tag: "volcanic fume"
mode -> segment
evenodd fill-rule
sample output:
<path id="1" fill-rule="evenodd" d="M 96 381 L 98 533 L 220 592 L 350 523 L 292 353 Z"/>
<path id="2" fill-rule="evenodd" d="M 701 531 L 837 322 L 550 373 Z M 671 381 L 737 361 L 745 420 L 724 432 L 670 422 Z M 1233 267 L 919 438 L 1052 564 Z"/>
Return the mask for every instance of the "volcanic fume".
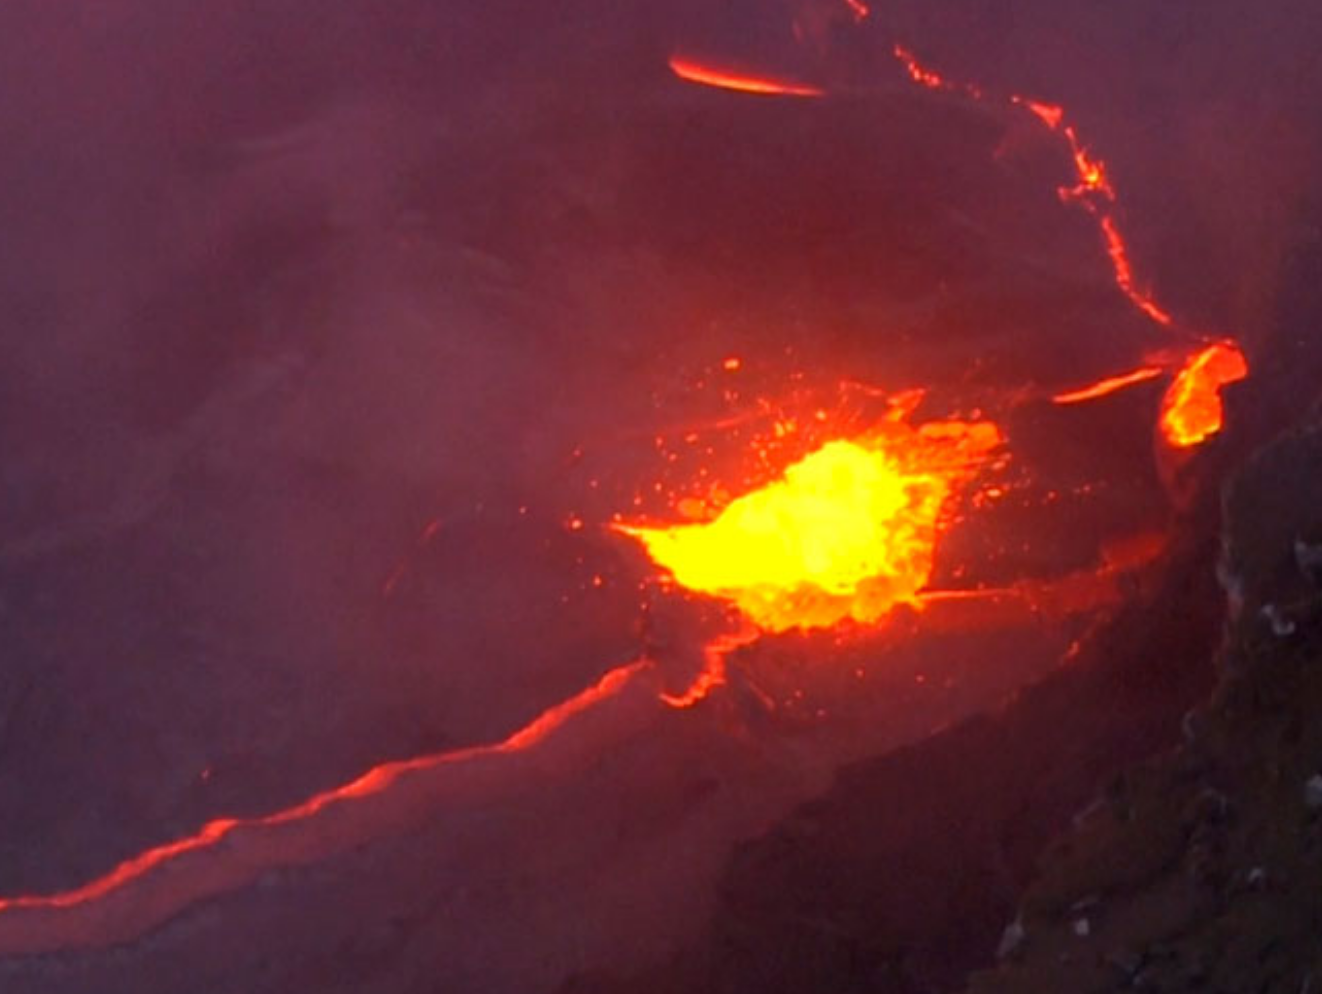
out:
<path id="1" fill-rule="evenodd" d="M 896 403 L 876 422 L 824 439 L 757 485 L 706 510 L 704 520 L 671 522 L 616 519 L 609 527 L 640 542 L 658 569 L 687 591 L 730 603 L 744 624 L 712 640 L 705 648 L 705 667 L 688 692 L 660 697 L 669 706 L 691 706 L 722 684 L 726 655 L 764 633 L 880 622 L 898 605 L 919 605 L 932 575 L 936 551 L 963 491 L 998 459 L 1007 442 L 996 422 L 980 415 L 916 420 L 914 399 Z M 611 671 L 600 683 L 547 710 L 518 733 L 490 746 L 440 752 L 373 768 L 349 783 L 263 817 L 216 819 L 183 839 L 158 846 L 65 893 L 0 897 L 0 951 L 59 948 L 60 915 L 86 914 L 81 933 L 109 943 L 130 937 L 98 904 L 181 860 L 216 849 L 217 861 L 190 892 L 180 879 L 181 897 L 163 906 L 162 917 L 206 895 L 243 884 L 262 870 L 238 857 L 221 869 L 222 841 L 286 830 L 341 805 L 365 804 L 392 788 L 404 772 L 534 749 L 575 717 L 613 697 L 648 666 L 646 658 Z M 1058 189 L 1060 200 L 1093 216 L 1116 288 L 1169 339 L 1140 367 L 1053 397 L 1057 404 L 1083 403 L 1163 376 L 1171 376 L 1155 429 L 1171 449 L 1192 449 L 1218 433 L 1224 424 L 1220 388 L 1248 375 L 1248 362 L 1233 340 L 1188 333 L 1136 278 L 1118 218 L 1117 195 L 1103 162 L 1090 151 L 1062 107 L 1014 95 L 1000 101 L 1007 113 L 1028 114 L 1061 140 L 1073 173 Z M 830 99 L 829 87 L 742 70 L 676 54 L 668 65 L 685 82 L 762 96 Z M 915 85 L 981 101 L 990 99 L 981 87 L 949 81 L 900 45 L 892 53 Z M 842 0 L 856 23 L 867 19 L 868 8 L 855 0 Z"/>

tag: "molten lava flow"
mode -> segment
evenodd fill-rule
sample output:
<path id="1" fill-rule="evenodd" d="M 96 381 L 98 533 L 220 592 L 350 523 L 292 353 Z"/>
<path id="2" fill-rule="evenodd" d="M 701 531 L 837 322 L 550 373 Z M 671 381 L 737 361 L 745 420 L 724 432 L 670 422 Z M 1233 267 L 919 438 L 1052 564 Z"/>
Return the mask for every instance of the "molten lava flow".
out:
<path id="1" fill-rule="evenodd" d="M 1053 404 L 1068 405 L 1090 401 L 1112 394 L 1128 387 L 1154 379 L 1163 375 L 1166 370 L 1160 366 L 1145 366 L 1126 373 L 1105 378 L 1087 386 L 1075 390 L 1057 394 L 1052 397 Z"/>
<path id="2" fill-rule="evenodd" d="M 902 64 L 912 81 L 929 89 L 950 92 L 961 92 L 976 99 L 981 99 L 982 95 L 979 89 L 969 84 L 961 84 L 949 81 L 921 63 L 913 53 L 897 43 L 892 50 L 894 56 Z"/>
<path id="3" fill-rule="evenodd" d="M 689 82 L 745 93 L 805 97 L 819 97 L 824 95 L 824 91 L 817 87 L 798 82 L 748 74 L 736 70 L 703 63 L 677 55 L 670 57 L 669 66 L 675 75 Z"/>
<path id="4" fill-rule="evenodd" d="M 1025 109 L 1052 132 L 1061 136 L 1068 146 L 1077 182 L 1072 186 L 1062 186 L 1058 192 L 1063 202 L 1078 204 L 1096 219 L 1117 287 L 1137 309 L 1159 326 L 1174 326 L 1173 316 L 1136 283 L 1127 244 L 1112 211 L 1117 197 L 1103 162 L 1090 153 L 1073 126 L 1066 123 L 1064 108 L 1015 95 L 1010 97 L 1011 103 Z M 1160 420 L 1161 434 L 1173 448 L 1194 447 L 1221 430 L 1223 419 L 1220 387 L 1247 377 L 1249 370 L 1245 357 L 1235 341 L 1225 340 L 1208 344 L 1186 361 L 1164 398 Z M 928 88 L 961 92 L 979 99 L 982 93 L 974 86 L 953 84 L 918 62 L 912 53 L 897 45 L 893 53 L 916 83 Z M 1085 389 L 1056 396 L 1053 400 L 1063 404 L 1092 399 L 1161 374 L 1158 367 L 1145 367 L 1123 376 L 1111 377 Z"/>
<path id="5" fill-rule="evenodd" d="M 1076 177 L 1075 185 L 1059 187 L 1058 193 L 1063 202 L 1079 204 L 1096 218 L 1107 255 L 1111 262 L 1115 284 L 1131 303 L 1156 323 L 1169 326 L 1174 320 L 1151 296 L 1136 285 L 1127 245 L 1108 206 L 1116 201 L 1117 197 L 1104 163 L 1089 152 L 1073 126 L 1065 123 L 1064 109 L 1056 105 L 1045 104 L 1015 95 L 1010 102 L 1025 108 L 1051 131 L 1061 136 L 1068 146 Z"/>
<path id="6" fill-rule="evenodd" d="M 1057 189 L 1061 201 L 1078 206 L 1095 218 L 1116 286 L 1137 309 L 1157 325 L 1173 327 L 1174 319 L 1136 279 L 1127 243 L 1115 217 L 1117 195 L 1104 162 L 1089 150 L 1073 124 L 1067 122 L 1065 108 L 1015 94 L 1008 98 L 1009 103 L 1024 110 L 1065 143 L 1073 169 L 1074 181 Z M 1176 447 L 1193 446 L 1220 430 L 1222 415 L 1218 388 L 1249 373 L 1242 353 L 1232 341 L 1211 344 L 1197 354 L 1177 377 L 1164 406 L 1161 424 L 1163 435 Z M 787 93 L 817 96 L 824 92 L 818 88 L 726 72 L 674 56 L 669 63 L 676 75 L 698 82 L 755 93 Z M 928 89 L 965 95 L 976 100 L 985 100 L 984 92 L 974 84 L 949 80 L 921 62 L 913 52 L 897 43 L 891 51 L 913 82 Z M 1058 395 L 1052 399 L 1060 405 L 1095 399 L 1161 375 L 1163 369 L 1148 365 L 1133 372 L 1109 378 L 1082 389 Z M 846 0 L 860 21 L 868 15 L 866 5 Z M 750 584 L 740 581 L 734 587 L 747 588 Z"/>
<path id="7" fill-rule="evenodd" d="M 495 755 L 522 751 L 539 744 L 572 717 L 618 694 L 642 668 L 639 662 L 609 670 L 597 683 L 546 711 L 501 742 L 429 755 L 378 765 L 351 782 L 312 797 L 299 805 L 261 817 L 215 819 L 184 839 L 150 849 L 122 863 L 103 876 L 73 890 L 47 895 L 29 895 L 0 898 L 0 915 L 24 909 L 56 909 L 88 904 L 104 897 L 156 869 L 194 851 L 214 847 L 237 829 L 279 826 L 310 819 L 329 806 L 382 793 L 405 774 L 486 755 Z"/>
<path id="8" fill-rule="evenodd" d="M 1110 210 L 1117 197 L 1104 163 L 1089 152 L 1073 125 L 1066 123 L 1064 108 L 1012 94 L 1010 103 L 1025 109 L 1046 128 L 1063 139 L 1068 149 L 1075 174 L 1074 185 L 1060 187 L 1058 191 L 1062 201 L 1080 205 L 1097 219 L 1106 252 L 1111 262 L 1115 284 L 1133 304 L 1157 324 L 1170 325 L 1174 320 L 1151 296 L 1136 285 L 1126 243 Z M 914 82 L 929 89 L 961 93 L 978 100 L 985 98 L 982 90 L 972 84 L 951 82 L 921 63 L 911 51 L 900 45 L 894 45 L 893 54 Z"/>
<path id="9" fill-rule="evenodd" d="M 1108 255 L 1112 262 L 1116 284 L 1135 306 L 1155 322 L 1162 325 L 1170 325 L 1174 322 L 1172 316 L 1157 304 L 1150 294 L 1140 290 L 1135 285 L 1126 245 L 1113 220 L 1109 215 L 1101 215 L 1098 220 L 1105 242 Z"/>
<path id="10" fill-rule="evenodd" d="M 867 436 L 829 441 L 786 469 L 782 478 L 731 501 L 710 521 L 661 527 L 617 524 L 616 529 L 641 541 L 653 559 L 687 589 L 732 601 L 759 629 L 773 632 L 833 625 L 846 619 L 873 623 L 897 604 L 1023 596 L 1027 586 L 993 591 L 925 592 L 949 500 L 1001 443 L 1000 431 L 991 422 L 937 422 L 913 428 L 896 418 Z M 642 667 L 636 663 L 610 670 L 595 685 L 549 709 L 501 742 L 381 764 L 346 784 L 264 817 L 214 819 L 186 838 L 147 850 L 81 887 L 53 894 L 0 897 L 0 915 L 71 908 L 92 904 L 188 854 L 214 848 L 235 833 L 308 821 L 332 806 L 383 794 L 407 773 L 533 748 L 578 714 L 620 693 Z M 1103 161 L 1089 151 L 1061 107 L 1014 95 L 1008 98 L 1066 143 L 1075 176 L 1073 185 L 1059 187 L 1060 200 L 1079 205 L 1096 219 L 1117 288 L 1157 325 L 1172 326 L 1173 318 L 1136 282 L 1127 245 L 1112 212 L 1117 198 Z M 1163 437 L 1176 449 L 1198 445 L 1223 427 L 1221 388 L 1248 375 L 1247 359 L 1234 341 L 1213 342 L 1190 356 L 1164 396 L 1160 424 Z M 751 94 L 822 97 L 826 91 L 810 84 L 742 72 L 675 55 L 668 62 L 673 74 L 690 82 Z M 704 647 L 704 668 L 685 693 L 660 695 L 670 707 L 689 707 L 726 682 L 727 656 L 757 636 L 754 628 L 718 637 Z M 916 85 L 984 100 L 977 85 L 948 81 L 897 44 L 892 51 Z M 1162 375 L 1163 368 L 1150 365 L 1052 398 L 1061 405 L 1091 400 Z M 1152 554 L 1151 541 L 1107 563 L 1115 571 L 1134 558 Z M 858 22 L 870 14 L 863 0 L 844 0 Z M 388 597 L 403 574 L 395 570 L 382 591 Z M 729 356 L 722 368 L 737 373 L 742 360 Z M 580 531 L 585 523 L 575 515 L 566 526 Z M 422 537 L 428 542 L 440 525 L 432 523 Z"/>
<path id="11" fill-rule="evenodd" d="M 660 700 L 672 708 L 683 709 L 692 707 L 706 698 L 711 691 L 726 684 L 726 659 L 735 650 L 756 640 L 759 634 L 756 629 L 746 627 L 735 632 L 718 636 L 703 646 L 703 668 L 685 691 L 679 694 L 661 693 Z"/>
<path id="12" fill-rule="evenodd" d="M 1163 437 L 1175 448 L 1186 448 L 1200 444 L 1221 429 L 1223 422 L 1223 406 L 1220 394 L 1222 386 L 1244 379 L 1249 373 L 1246 359 L 1236 343 L 1227 340 L 1211 344 L 1193 355 L 1177 375 L 1163 399 L 1160 424 Z"/>
<path id="13" fill-rule="evenodd" d="M 864 623 L 875 622 L 898 603 L 913 603 L 930 576 L 944 509 L 958 485 L 968 479 L 1002 441 L 999 430 L 989 422 L 938 422 L 914 428 L 896 419 L 859 440 L 832 440 L 787 469 L 782 478 L 730 502 L 712 522 L 655 527 L 617 524 L 616 529 L 641 541 L 651 557 L 687 589 L 732 601 L 754 624 L 767 631 L 830 626 L 847 618 Z"/>
<path id="14" fill-rule="evenodd" d="M 1223 340 L 1206 346 L 1186 358 L 1163 397 L 1159 426 L 1163 437 L 1173 448 L 1189 448 L 1200 444 L 1221 430 L 1224 416 L 1220 392 L 1224 385 L 1244 379 L 1249 371 L 1246 359 L 1235 341 Z M 1052 399 L 1055 404 L 1065 405 L 1094 400 L 1130 386 L 1162 376 L 1174 363 L 1163 358 L 1166 365 L 1145 366 L 1131 372 L 1107 378 L 1080 389 L 1055 395 Z"/>

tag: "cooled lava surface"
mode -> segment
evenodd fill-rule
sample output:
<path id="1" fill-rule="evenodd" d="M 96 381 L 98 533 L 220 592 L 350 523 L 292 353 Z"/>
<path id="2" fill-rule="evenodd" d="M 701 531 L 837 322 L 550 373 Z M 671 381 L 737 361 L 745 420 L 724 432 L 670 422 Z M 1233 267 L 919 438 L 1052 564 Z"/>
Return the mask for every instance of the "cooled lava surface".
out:
<path id="1" fill-rule="evenodd" d="M 105 46 L 59 18 L 13 13 L 4 44 L 22 118 L 52 122 L 21 129 L 6 296 L 22 334 L 10 372 L 0 635 L 15 654 L 0 695 L 1 803 L 15 814 L 0 835 L 0 940 L 15 990 L 135 990 L 179 976 L 223 990 L 284 990 L 325 968 L 356 989 L 396 990 L 425 974 L 449 990 L 520 991 L 665 954 L 709 911 L 724 853 L 826 786 L 839 764 L 924 739 L 1070 660 L 1081 636 L 1140 589 L 1165 556 L 1184 479 L 1227 425 L 1222 389 L 1252 374 L 1233 328 L 1211 334 L 1158 297 L 1131 241 L 1123 189 L 1070 108 L 928 62 L 860 3 L 785 20 L 792 65 L 777 66 L 775 44 L 719 54 L 737 31 L 712 12 L 577 7 L 561 16 L 488 6 L 329 14 L 309 37 L 296 5 L 257 19 L 204 2 L 193 20 L 116 7 L 97 14 Z M 838 32 L 867 32 L 837 72 Z M 72 966 L 58 978 L 29 955 L 56 951 Z M 67 52 L 60 68 L 24 53 Z"/>

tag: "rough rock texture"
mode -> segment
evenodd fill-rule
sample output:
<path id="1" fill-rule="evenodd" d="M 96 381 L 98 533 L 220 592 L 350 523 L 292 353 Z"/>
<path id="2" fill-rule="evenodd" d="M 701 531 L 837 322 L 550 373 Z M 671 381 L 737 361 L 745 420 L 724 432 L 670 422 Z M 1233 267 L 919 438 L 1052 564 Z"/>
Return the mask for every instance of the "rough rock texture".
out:
<path id="1" fill-rule="evenodd" d="M 1322 983 L 1322 731 L 1322 593 L 1308 553 L 1322 537 L 1322 429 L 1291 433 L 1247 461 L 1226 492 L 1219 562 L 1205 543 L 1177 555 L 1162 580 L 1088 638 L 1070 665 L 1022 694 L 1000 713 L 974 719 L 917 745 L 843 770 L 832 790 L 735 854 L 726 875 L 720 907 L 705 941 L 640 979 L 577 978 L 568 991 L 925 992 L 970 988 L 971 994 L 1045 994 L 1128 990 L 1305 993 Z M 1230 612 L 1221 625 L 1214 572 L 1225 589 Z M 1198 699 L 1219 674 L 1209 700 L 1180 716 L 1177 706 Z"/>
<path id="2" fill-rule="evenodd" d="M 1322 709 L 1322 592 L 1297 559 L 1295 541 L 1314 542 L 1322 525 L 1322 431 L 1290 436 L 1253 459 L 1228 497 L 1223 575 L 1242 598 L 1221 658 L 1226 676 L 1210 703 L 1185 724 L 1189 740 L 1176 752 L 1117 779 L 1090 817 L 1052 849 L 1022 905 L 1023 938 L 999 969 L 972 978 L 973 994 L 1118 991 L 1307 992 L 1322 983 L 1322 729 L 1315 718 Z"/>
<path id="3" fill-rule="evenodd" d="M 577 993 L 603 990 L 740 992 L 943 991 L 959 987 L 970 969 L 987 964 L 1044 847 L 1123 769 L 1175 743 L 1184 710 L 1209 692 L 1223 599 L 1214 579 L 1215 542 L 1202 540 L 1175 552 L 1166 571 L 1084 639 L 1062 669 L 1022 692 L 1001 711 L 964 722 L 911 747 L 847 767 L 826 795 L 801 807 L 773 831 L 736 849 L 725 875 L 719 905 L 704 941 L 674 957 L 664 968 L 623 984 L 604 978 L 578 978 L 566 988 Z M 1215 534 L 1214 523 L 1189 527 L 1190 534 Z M 1209 505 L 1194 514 L 1214 515 Z"/>

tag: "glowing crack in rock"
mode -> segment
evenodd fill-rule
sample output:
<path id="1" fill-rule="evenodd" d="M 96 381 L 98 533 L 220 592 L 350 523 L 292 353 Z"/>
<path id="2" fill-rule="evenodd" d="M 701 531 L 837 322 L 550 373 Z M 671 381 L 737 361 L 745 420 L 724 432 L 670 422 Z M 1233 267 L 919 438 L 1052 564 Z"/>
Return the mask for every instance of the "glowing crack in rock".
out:
<path id="1" fill-rule="evenodd" d="M 1075 184 L 1057 189 L 1062 202 L 1079 205 L 1096 219 L 1116 286 L 1137 309 L 1159 326 L 1174 327 L 1174 318 L 1136 280 L 1127 244 L 1113 212 L 1118 197 L 1103 161 L 1090 152 L 1072 124 L 1067 123 L 1064 108 L 1013 94 L 1009 102 L 1024 109 L 1067 143 L 1075 174 Z M 1243 379 L 1250 373 L 1243 351 L 1230 339 L 1211 343 L 1204 337 L 1200 348 L 1186 359 L 1163 399 L 1158 426 L 1163 439 L 1175 449 L 1195 447 L 1222 429 L 1224 416 L 1220 393 L 1222 386 Z M 915 83 L 930 89 L 960 93 L 977 100 L 985 98 L 979 87 L 951 82 L 920 62 L 909 50 L 896 44 L 892 52 Z M 1160 375 L 1161 368 L 1145 367 L 1131 373 L 1109 378 L 1085 389 L 1055 396 L 1055 403 L 1065 404 L 1094 399 Z"/>
<path id="2" fill-rule="evenodd" d="M 119 864 L 102 876 L 76 888 L 51 894 L 0 897 L 0 953 L 8 949 L 4 937 L 8 917 L 18 912 L 69 909 L 92 904 L 188 854 L 214 848 L 239 831 L 268 829 L 308 821 L 334 806 L 379 795 L 397 783 L 403 775 L 482 757 L 520 752 L 540 744 L 572 718 L 619 694 L 643 667 L 639 662 L 609 670 L 592 686 L 550 708 L 499 743 L 425 755 L 375 766 L 351 782 L 313 796 L 299 804 L 263 817 L 212 819 L 191 836 L 147 850 Z"/>
<path id="3" fill-rule="evenodd" d="M 1166 372 L 1162 366 L 1145 366 L 1129 372 L 1105 378 L 1084 387 L 1054 395 L 1051 400 L 1058 405 L 1069 405 L 1086 402 L 1104 397 L 1138 384 L 1160 377 Z"/>
<path id="4" fill-rule="evenodd" d="M 831 626 L 846 619 L 874 623 L 899 603 L 915 604 L 932 571 L 935 549 L 950 499 L 1002 443 L 1001 433 L 991 422 L 942 421 L 912 427 L 896 419 L 868 436 L 830 441 L 786 469 L 781 478 L 731 501 L 713 521 L 662 526 L 620 523 L 615 528 L 641 542 L 652 559 L 686 589 L 730 601 L 759 628 L 771 632 Z"/>
<path id="5" fill-rule="evenodd" d="M 1227 340 L 1209 345 L 1191 357 L 1177 375 L 1163 400 L 1160 424 L 1164 438 L 1175 448 L 1187 448 L 1198 445 L 1222 429 L 1224 416 L 1221 389 L 1226 385 L 1244 379 L 1249 373 L 1247 361 L 1236 343 Z"/>
<path id="6" fill-rule="evenodd" d="M 676 76 L 687 81 L 721 89 L 753 94 L 804 97 L 819 97 L 825 94 L 821 88 L 798 82 L 745 73 L 735 69 L 702 62 L 675 54 L 669 61 L 669 67 Z"/>
<path id="7" fill-rule="evenodd" d="M 913 428 L 896 419 L 869 435 L 831 440 L 785 470 L 783 477 L 730 502 L 710 521 L 669 526 L 617 525 L 617 529 L 642 542 L 653 559 L 686 588 L 732 601 L 760 629 L 772 632 L 833 625 L 847 619 L 870 624 L 899 604 L 921 605 L 950 499 L 982 467 L 1001 444 L 1000 432 L 991 422 L 936 422 Z M 195 853 L 225 854 L 224 842 L 310 821 L 330 811 L 385 794 L 407 774 L 536 748 L 572 718 L 619 694 L 643 666 L 637 663 L 611 670 L 597 684 L 552 707 L 501 742 L 381 764 L 348 783 L 268 816 L 213 819 L 188 837 L 147 850 L 84 885 L 59 893 L 0 897 L 0 953 L 59 948 L 61 941 L 33 938 L 51 919 L 35 922 L 23 916 L 85 915 L 100 929 L 122 941 L 136 930 L 103 906 L 108 898 Z M 1174 318 L 1139 286 L 1114 211 L 1116 196 L 1104 163 L 1090 152 L 1061 107 L 1013 95 L 1008 99 L 1066 142 L 1074 173 L 1073 183 L 1057 190 L 1062 201 L 1080 206 L 1095 218 L 1116 286 L 1136 308 L 1158 325 L 1171 326 Z M 1159 424 L 1164 438 L 1176 449 L 1198 445 L 1223 427 L 1221 388 L 1248 375 L 1246 358 L 1234 341 L 1204 341 L 1177 373 L 1163 401 Z M 743 93 L 801 97 L 824 97 L 826 90 L 802 82 L 748 73 L 675 55 L 668 66 L 682 80 Z M 725 682 L 727 656 L 758 636 L 756 628 L 714 638 L 704 649 L 704 669 L 685 693 L 660 695 L 672 707 L 689 707 Z M 266 865 L 232 853 L 229 869 L 213 868 L 170 898 L 162 912 L 141 912 L 143 930 L 196 898 L 248 881 Z M 892 51 L 916 85 L 985 100 L 980 87 L 948 81 L 898 44 Z M 1061 405 L 1095 399 L 1163 374 L 1163 367 L 1144 367 L 1053 398 Z M 857 0 L 845 0 L 858 23 L 867 19 L 868 7 Z M 286 843 L 267 862 L 291 862 Z M 949 592 L 948 597 L 986 597 L 988 592 Z M 724 368 L 737 371 L 740 360 L 731 358 Z"/>
<path id="8" fill-rule="evenodd" d="M 1136 286 L 1126 244 L 1110 215 L 1099 215 L 1099 225 L 1104 237 L 1107 253 L 1112 263 L 1116 284 L 1132 303 L 1156 323 L 1170 326 L 1173 322 L 1171 315 L 1158 305 L 1149 293 L 1139 290 Z"/>
<path id="9" fill-rule="evenodd" d="M 1105 250 L 1112 266 L 1114 282 L 1131 303 L 1159 325 L 1171 325 L 1173 317 L 1159 305 L 1151 295 L 1137 286 L 1126 242 L 1113 216 L 1112 207 L 1117 198 L 1104 162 L 1091 153 L 1081 139 L 1075 127 L 1066 122 L 1065 108 L 1013 94 L 1008 102 L 1027 111 L 1046 128 L 1062 138 L 1068 149 L 1075 176 L 1073 185 L 1061 186 L 1057 191 L 1062 201 L 1080 206 L 1096 218 Z M 929 89 L 962 94 L 976 100 L 985 100 L 983 90 L 971 84 L 951 82 L 919 61 L 912 51 L 900 45 L 894 45 L 893 54 L 914 82 Z"/>
<path id="10" fill-rule="evenodd" d="M 1158 425 L 1162 439 L 1175 449 L 1188 449 L 1199 445 L 1223 429 L 1224 413 L 1221 391 L 1224 386 L 1245 379 L 1249 372 L 1247 360 L 1235 341 L 1225 340 L 1207 345 L 1184 358 L 1177 370 L 1172 360 L 1163 365 L 1144 366 L 1130 372 L 1105 378 L 1087 386 L 1054 395 L 1051 400 L 1058 405 L 1068 405 L 1095 400 L 1127 388 L 1165 375 L 1173 369 L 1175 374 L 1163 397 Z"/>
<path id="11" fill-rule="evenodd" d="M 703 667 L 687 688 L 679 694 L 663 693 L 660 698 L 662 702 L 673 708 L 684 709 L 692 707 L 705 699 L 713 690 L 727 683 L 727 658 L 734 651 L 755 641 L 761 633 L 749 625 L 734 632 L 717 636 L 703 646 Z"/>
<path id="12" fill-rule="evenodd" d="M 1041 125 L 1064 142 L 1072 168 L 1073 180 L 1057 189 L 1061 201 L 1078 207 L 1094 217 L 1115 285 L 1131 304 L 1156 325 L 1174 329 L 1175 319 L 1137 280 L 1128 245 L 1116 217 L 1117 194 L 1104 161 L 1089 149 L 1061 106 L 1011 93 L 1005 100 L 1009 107 L 1025 110 Z M 1221 430 L 1222 418 L 1219 391 L 1223 384 L 1248 375 L 1247 362 L 1239 348 L 1229 341 L 1210 343 L 1204 337 L 1183 371 L 1178 373 L 1164 402 L 1159 426 L 1163 438 L 1176 449 L 1194 446 Z M 670 68 L 680 77 L 693 82 L 745 92 L 824 96 L 824 89 L 728 71 L 678 56 L 671 57 Z M 950 80 L 920 60 L 913 51 L 897 42 L 890 50 L 912 82 L 926 89 L 963 96 L 976 101 L 989 100 L 983 89 L 972 83 Z M 1099 398 L 1163 374 L 1164 367 L 1149 366 L 1053 397 L 1057 404 L 1078 403 Z M 845 0 L 860 22 L 866 17 L 866 8 Z"/>
<path id="13" fill-rule="evenodd" d="M 913 82 L 931 90 L 955 93 L 962 93 L 975 99 L 982 99 L 982 93 L 978 88 L 970 84 L 961 84 L 950 81 L 923 65 L 910 50 L 899 44 L 895 44 L 892 49 L 892 53 L 901 64 Z"/>

